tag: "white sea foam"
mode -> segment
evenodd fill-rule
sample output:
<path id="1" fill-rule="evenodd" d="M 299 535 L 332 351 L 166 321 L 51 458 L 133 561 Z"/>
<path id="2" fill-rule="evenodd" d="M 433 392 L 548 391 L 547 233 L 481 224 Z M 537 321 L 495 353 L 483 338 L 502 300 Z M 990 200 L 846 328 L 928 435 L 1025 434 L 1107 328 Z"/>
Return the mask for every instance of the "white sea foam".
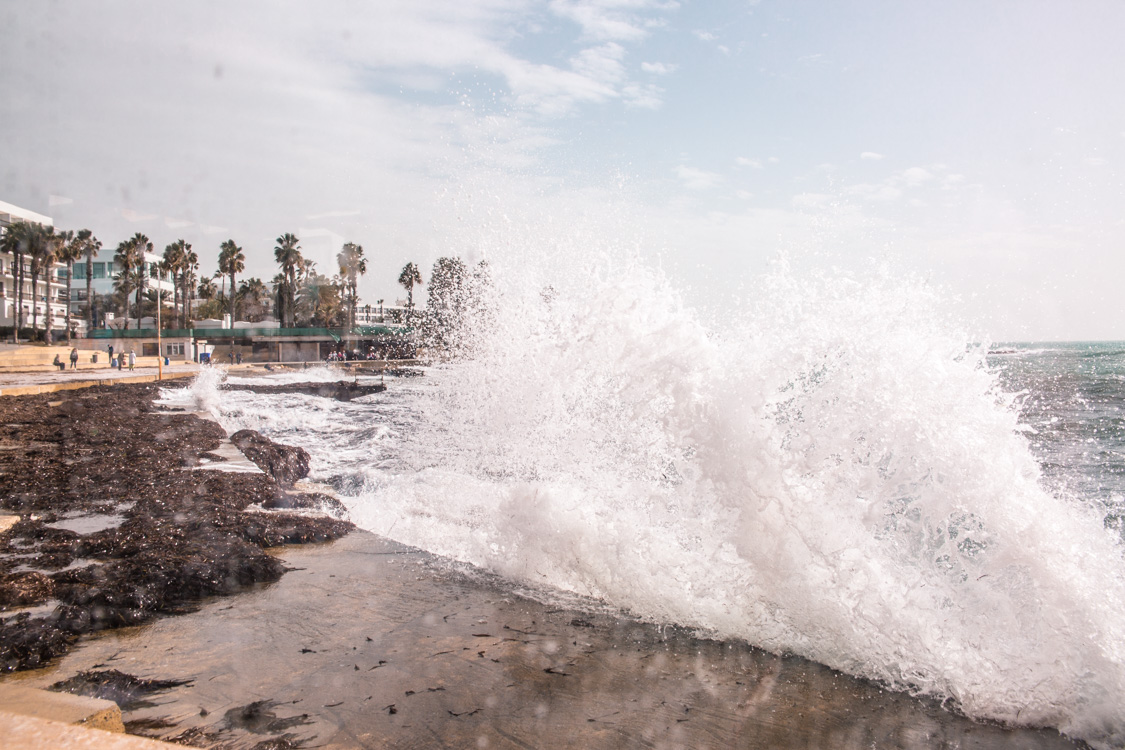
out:
<path id="1" fill-rule="evenodd" d="M 986 351 L 944 319 L 942 298 L 921 283 L 877 276 L 861 281 L 841 276 L 798 280 L 782 269 L 759 285 L 753 302 L 723 328 L 705 326 L 659 273 L 633 262 L 574 263 L 569 276 L 553 275 L 550 294 L 524 277 L 507 287 L 499 277 L 489 327 L 467 332 L 473 359 L 431 370 L 428 383 L 401 394 L 417 423 L 394 439 L 400 460 L 367 472 L 369 489 L 350 502 L 353 519 L 376 532 L 519 579 L 595 597 L 658 621 L 681 623 L 808 658 L 900 688 L 953 700 L 970 716 L 1056 727 L 1100 745 L 1125 745 L 1125 594 L 1121 549 L 1096 516 L 1045 491 L 1010 402 L 983 363 Z"/>
<path id="2" fill-rule="evenodd" d="M 597 598 L 656 621 L 684 624 L 782 652 L 791 652 L 899 688 L 955 701 L 969 716 L 1057 728 L 1100 746 L 1125 747 L 1125 586 L 1121 545 L 1085 505 L 1046 493 L 1009 398 L 983 362 L 987 349 L 947 320 L 942 297 L 922 283 L 874 273 L 869 278 L 796 276 L 781 268 L 762 281 L 723 325 L 706 325 L 661 274 L 636 261 L 562 254 L 554 267 L 494 264 L 489 306 L 461 338 L 470 359 L 429 369 L 426 379 L 398 382 L 388 393 L 359 403 L 223 392 L 220 418 L 228 428 L 251 427 L 310 449 L 316 479 L 353 478 L 343 494 L 356 523 L 379 533 L 528 583 Z"/>

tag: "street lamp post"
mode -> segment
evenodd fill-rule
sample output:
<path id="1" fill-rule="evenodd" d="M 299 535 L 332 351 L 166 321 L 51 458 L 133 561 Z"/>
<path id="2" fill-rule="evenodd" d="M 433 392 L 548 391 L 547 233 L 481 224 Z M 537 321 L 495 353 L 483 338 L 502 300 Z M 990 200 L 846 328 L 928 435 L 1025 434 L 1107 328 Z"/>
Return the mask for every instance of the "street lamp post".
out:
<path id="1" fill-rule="evenodd" d="M 157 345 L 158 367 L 158 381 L 162 380 L 162 364 L 163 360 L 162 353 L 161 322 L 161 310 L 162 304 L 160 283 L 158 279 L 156 292 L 157 310 L 156 322 L 157 328 Z"/>

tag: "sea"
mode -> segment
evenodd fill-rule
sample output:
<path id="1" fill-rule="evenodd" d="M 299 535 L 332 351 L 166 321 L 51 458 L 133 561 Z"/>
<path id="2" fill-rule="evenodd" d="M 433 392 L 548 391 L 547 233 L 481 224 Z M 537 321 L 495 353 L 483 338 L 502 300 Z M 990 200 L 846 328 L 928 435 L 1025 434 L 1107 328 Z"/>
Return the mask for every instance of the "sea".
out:
<path id="1" fill-rule="evenodd" d="M 630 257 L 569 260 L 539 270 L 493 264 L 486 285 L 469 300 L 450 355 L 408 374 L 386 377 L 387 391 L 352 401 L 222 390 L 222 383 L 356 380 L 345 370 L 323 366 L 250 378 L 215 368 L 198 377 L 188 393 L 231 431 L 248 427 L 311 452 L 311 481 L 331 486 L 359 527 L 509 580 L 513 589 L 575 601 L 807 658 L 894 689 L 936 698 L 974 719 L 1057 728 L 1096 747 L 1125 747 L 1125 342 L 994 343 L 952 314 L 949 296 L 922 279 L 885 273 L 797 273 L 781 267 L 748 284 L 737 301 L 708 308 L 692 305 L 662 270 Z"/>

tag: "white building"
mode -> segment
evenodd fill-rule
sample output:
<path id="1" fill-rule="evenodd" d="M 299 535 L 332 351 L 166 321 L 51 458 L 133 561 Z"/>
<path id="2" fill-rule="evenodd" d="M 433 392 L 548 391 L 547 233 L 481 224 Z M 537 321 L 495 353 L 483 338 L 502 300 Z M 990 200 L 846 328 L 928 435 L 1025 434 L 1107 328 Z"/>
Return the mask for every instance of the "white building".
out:
<path id="1" fill-rule="evenodd" d="M 33 305 L 37 308 L 40 325 L 44 327 L 50 322 L 52 330 L 64 331 L 67 298 L 65 265 L 56 263 L 41 276 L 33 293 L 30 275 L 30 261 L 25 257 L 23 300 L 25 326 L 30 326 L 33 318 Z M 0 253 L 0 326 L 14 327 L 16 321 L 16 293 L 18 272 L 11 253 Z M 0 201 L 0 235 L 13 223 L 21 221 L 47 226 L 53 226 L 53 221 L 50 217 Z"/>
<path id="2" fill-rule="evenodd" d="M 111 295 L 114 291 L 114 282 L 123 269 L 114 259 L 115 249 L 103 247 L 100 253 L 101 259 L 96 258 L 91 261 L 92 290 L 95 295 Z M 169 274 L 162 272 L 160 267 L 161 257 L 155 253 L 145 252 L 145 260 L 148 265 L 145 278 L 146 291 L 159 288 L 166 295 L 165 308 L 170 309 L 173 298 L 173 282 Z M 84 258 L 73 262 L 74 277 L 72 287 L 73 302 L 72 316 L 84 316 L 86 308 L 86 263 Z M 124 325 L 124 319 L 106 321 L 106 327 L 120 327 Z M 102 322 L 105 310 L 96 309 L 99 320 L 99 328 Z M 130 328 L 138 328 L 137 320 L 131 319 L 129 324 Z M 65 283 L 65 267 L 63 271 Z"/>

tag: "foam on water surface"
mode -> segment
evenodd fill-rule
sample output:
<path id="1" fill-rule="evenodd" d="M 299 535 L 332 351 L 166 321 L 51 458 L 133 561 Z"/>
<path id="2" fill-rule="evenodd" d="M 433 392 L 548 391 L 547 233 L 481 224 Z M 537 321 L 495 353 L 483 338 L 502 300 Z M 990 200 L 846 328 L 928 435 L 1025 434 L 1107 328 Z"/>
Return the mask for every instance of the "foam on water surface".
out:
<path id="1" fill-rule="evenodd" d="M 1013 402 L 985 362 L 986 351 L 947 319 L 942 298 L 923 283 L 884 275 L 797 277 L 782 269 L 759 283 L 745 306 L 720 325 L 704 323 L 660 273 L 635 261 L 598 257 L 540 269 L 492 267 L 496 286 L 459 341 L 469 355 L 361 405 L 288 397 L 285 410 L 267 397 L 222 392 L 220 418 L 234 428 L 248 425 L 312 451 L 314 478 L 341 483 L 354 521 L 378 533 L 527 583 L 595 598 L 658 622 L 677 623 L 807 658 L 905 690 L 951 700 L 970 716 L 1023 724 L 1049 725 L 1102 746 L 1125 746 L 1125 588 L 1120 540 L 1087 505 L 1046 491 Z"/>

